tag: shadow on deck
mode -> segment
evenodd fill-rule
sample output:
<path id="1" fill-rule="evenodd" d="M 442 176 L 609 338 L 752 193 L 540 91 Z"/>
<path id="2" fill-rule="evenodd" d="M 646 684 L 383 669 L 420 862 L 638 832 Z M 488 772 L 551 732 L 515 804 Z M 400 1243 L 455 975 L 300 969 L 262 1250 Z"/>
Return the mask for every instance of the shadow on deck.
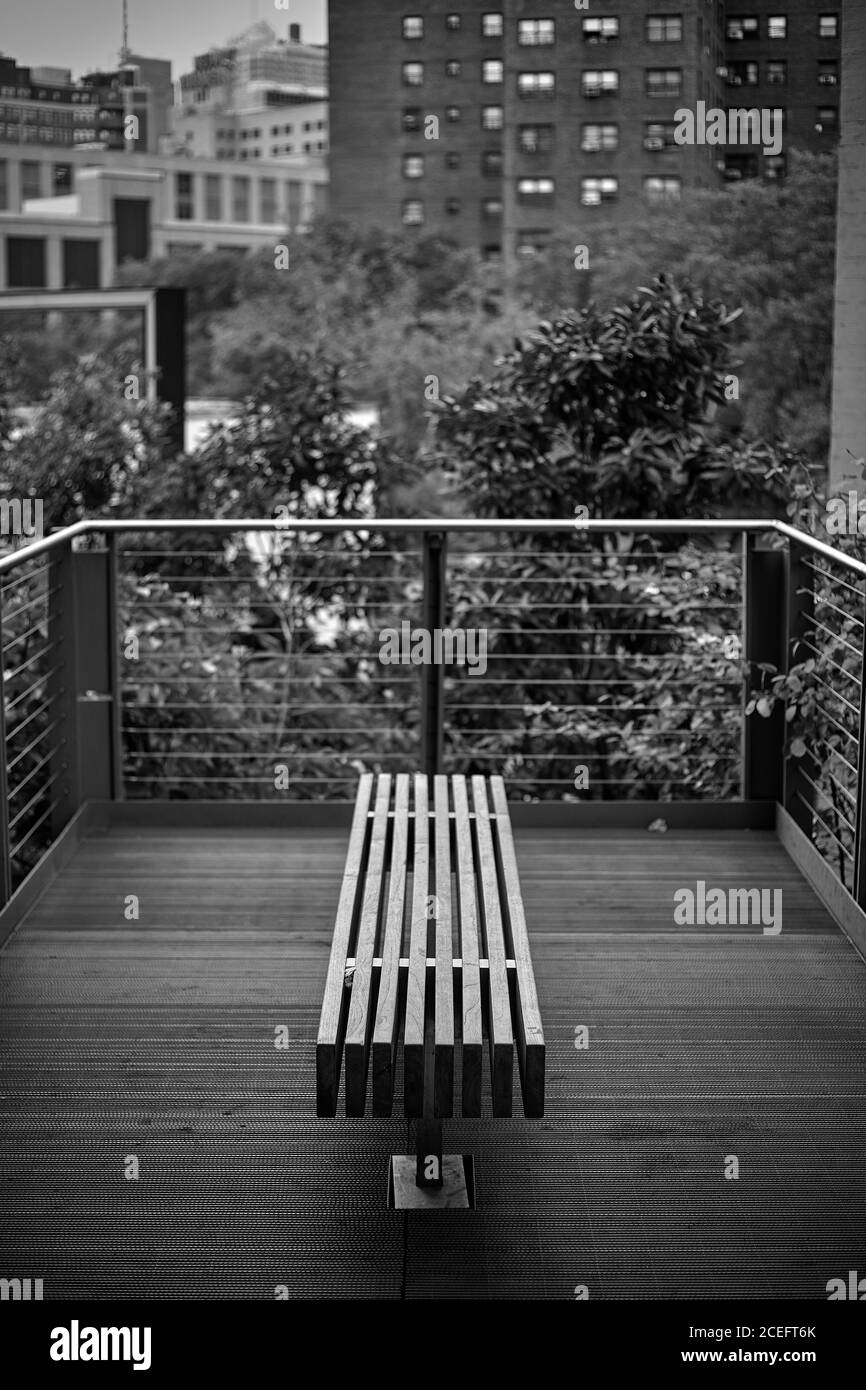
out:
<path id="1" fill-rule="evenodd" d="M 46 1298 L 270 1298 L 283 1285 L 291 1296 L 569 1298 L 584 1284 L 591 1298 L 778 1297 L 824 1299 L 827 1281 L 862 1265 L 866 1224 L 866 967 L 771 832 L 516 829 L 517 849 L 548 1049 L 546 1117 L 446 1122 L 447 1148 L 476 1154 L 479 1211 L 403 1217 L 384 1206 L 388 1154 L 409 1151 L 406 1122 L 315 1118 L 314 1043 L 347 835 L 341 830 L 132 829 L 117 826 L 90 834 L 31 909 L 2 956 L 3 1111 L 0 1274 L 44 1278 Z M 673 892 L 700 879 L 716 887 L 764 885 L 783 889 L 784 927 L 776 937 L 756 927 L 676 927 Z M 138 895 L 140 920 L 124 920 L 124 900 Z M 580 1027 L 588 1028 L 588 1049 L 574 1046 Z M 274 1046 L 281 1024 L 288 1029 L 288 1047 Z"/>

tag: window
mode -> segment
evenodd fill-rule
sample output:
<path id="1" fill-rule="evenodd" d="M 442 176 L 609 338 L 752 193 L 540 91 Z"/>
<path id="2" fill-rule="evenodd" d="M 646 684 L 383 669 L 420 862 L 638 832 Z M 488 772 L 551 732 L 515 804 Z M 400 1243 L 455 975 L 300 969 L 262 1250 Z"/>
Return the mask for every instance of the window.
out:
<path id="1" fill-rule="evenodd" d="M 407 86 L 418 86 L 423 84 L 424 78 L 424 65 L 420 62 L 404 62 L 402 66 L 403 84 Z"/>
<path id="2" fill-rule="evenodd" d="M 549 229 L 541 229 L 537 230 L 524 230 L 518 233 L 517 253 L 521 258 L 528 259 L 543 252 L 549 244 L 551 235 Z"/>
<path id="3" fill-rule="evenodd" d="M 180 220 L 192 220 L 193 216 L 192 174 L 184 172 L 178 172 L 175 176 L 175 219 Z"/>
<path id="4" fill-rule="evenodd" d="M 461 60 L 453 59 L 451 60 L 447 60 L 445 65 L 446 75 L 450 77 L 459 77 L 461 74 Z"/>
<path id="5" fill-rule="evenodd" d="M 7 285 L 9 289 L 42 288 L 46 287 L 46 243 L 44 238 L 8 236 L 6 240 L 6 261 Z"/>
<path id="6" fill-rule="evenodd" d="M 481 28 L 482 36 L 486 38 L 499 38 L 503 36 L 504 28 L 504 21 L 502 12 L 487 12 L 482 14 Z"/>
<path id="7" fill-rule="evenodd" d="M 646 38 L 648 42 L 681 42 L 683 37 L 683 20 L 681 15 L 660 15 L 648 17 L 646 23 Z"/>
<path id="8" fill-rule="evenodd" d="M 462 114 L 461 107 L 454 105 L 448 105 L 445 109 L 446 122 L 452 124 L 460 122 Z"/>
<path id="9" fill-rule="evenodd" d="M 612 151 L 618 149 L 619 141 L 619 130 L 618 125 L 611 123 L 598 124 L 584 123 L 581 130 L 581 151 L 589 152 Z"/>
<path id="10" fill-rule="evenodd" d="M 518 76 L 518 95 L 522 98 L 548 98 L 555 95 L 555 77 L 553 72 L 520 72 Z"/>
<path id="11" fill-rule="evenodd" d="M 459 152 L 453 151 L 446 152 L 446 168 L 450 170 L 459 170 L 461 163 L 461 157 Z"/>
<path id="12" fill-rule="evenodd" d="M 646 74 L 646 96 L 680 97 L 682 89 L 682 69 L 647 69 Z"/>
<path id="13" fill-rule="evenodd" d="M 404 201 L 402 209 L 402 221 L 404 225 L 410 226 L 421 225 L 424 221 L 424 204 L 422 200 L 411 199 Z"/>
<path id="14" fill-rule="evenodd" d="M 493 131 L 502 130 L 504 125 L 504 108 L 500 105 L 486 105 L 482 107 L 481 125 L 483 130 Z"/>
<path id="15" fill-rule="evenodd" d="M 585 43 L 595 44 L 616 41 L 619 37 L 619 17 L 595 17 L 593 18 L 584 18 L 582 22 L 582 38 Z"/>
<path id="16" fill-rule="evenodd" d="M 276 182 L 273 178 L 262 178 L 260 182 L 260 222 L 268 224 L 272 224 L 278 222 L 277 207 Z"/>
<path id="17" fill-rule="evenodd" d="M 544 154 L 549 153 L 553 150 L 554 138 L 554 127 L 548 124 L 542 125 L 520 125 L 518 135 L 518 144 L 521 151 L 528 154 Z"/>
<path id="18" fill-rule="evenodd" d="M 825 106 L 817 108 L 817 124 L 819 133 L 835 132 L 838 128 L 838 107 Z"/>
<path id="19" fill-rule="evenodd" d="M 786 172 L 786 155 L 776 155 L 774 156 L 765 156 L 763 170 L 765 178 L 772 181 L 784 179 Z"/>
<path id="20" fill-rule="evenodd" d="M 581 178 L 581 203 L 585 206 L 591 206 L 606 202 L 616 201 L 618 197 L 618 180 L 613 177 L 593 178 Z"/>
<path id="21" fill-rule="evenodd" d="M 482 200 L 481 208 L 483 217 L 488 219 L 502 217 L 503 207 L 502 199 L 498 197 L 490 197 Z"/>
<path id="22" fill-rule="evenodd" d="M 619 73 L 612 70 L 585 70 L 581 76 L 581 88 L 583 97 L 596 97 L 605 94 L 617 94 L 619 87 Z"/>
<path id="23" fill-rule="evenodd" d="M 757 61 L 745 60 L 731 60 L 727 66 L 726 86 L 737 87 L 745 85 L 757 85 L 759 81 L 759 65 Z"/>
<path id="24" fill-rule="evenodd" d="M 676 147 L 675 133 L 676 125 L 674 121 L 655 122 L 650 121 L 645 122 L 643 146 L 646 150 L 656 152 L 668 148 Z"/>
<path id="25" fill-rule="evenodd" d="M 759 20 L 757 16 L 732 16 L 727 19 L 726 28 L 726 36 L 729 41 L 740 41 L 759 38 Z"/>
<path id="26" fill-rule="evenodd" d="M 496 84 L 503 82 L 503 62 L 500 60 L 487 60 L 482 63 L 482 81 L 486 84 Z"/>
<path id="27" fill-rule="evenodd" d="M 293 228 L 300 223 L 301 215 L 302 184 L 294 179 L 286 182 L 286 214 L 289 227 Z"/>
<path id="28" fill-rule="evenodd" d="M 403 38 L 407 40 L 421 40 L 424 36 L 424 21 L 422 16 L 407 16 L 403 18 L 402 25 Z"/>
<path id="29" fill-rule="evenodd" d="M 648 202 L 652 204 L 661 204 L 679 202 L 681 197 L 681 179 L 677 177 L 659 177 L 652 176 L 644 178 L 644 193 Z"/>
<path id="30" fill-rule="evenodd" d="M 461 200 L 456 197 L 450 197 L 446 200 L 445 209 L 447 215 L 456 215 L 460 213 L 461 209 Z"/>
<path id="31" fill-rule="evenodd" d="M 818 34 L 819 38 L 838 38 L 838 15 L 834 14 L 823 14 L 818 17 Z"/>
<path id="32" fill-rule="evenodd" d="M 422 112 L 420 107 L 404 107 L 402 115 L 402 129 L 404 133 L 417 133 L 421 131 L 422 127 Z"/>
<path id="33" fill-rule="evenodd" d="M 768 84 L 773 85 L 786 85 L 787 81 L 787 62 L 783 60 L 769 60 L 766 65 L 766 79 Z"/>
<path id="34" fill-rule="evenodd" d="M 549 206 L 553 204 L 555 189 L 554 179 L 550 178 L 520 178 L 518 182 L 518 201 L 523 204 L 538 206 Z"/>
<path id="35" fill-rule="evenodd" d="M 497 177 L 501 176 L 503 162 L 501 150 L 488 150 L 482 152 L 481 161 L 481 169 L 482 175 L 489 177 Z"/>
<path id="36" fill-rule="evenodd" d="M 62 195 L 70 193 L 73 185 L 72 180 L 72 166 L 69 164 L 55 164 L 53 167 L 53 187 L 55 195 Z"/>
<path id="37" fill-rule="evenodd" d="M 523 46 L 545 46 L 552 45 L 555 41 L 555 21 L 551 19 L 527 19 L 518 21 L 518 43 Z"/>
<path id="38" fill-rule="evenodd" d="M 818 81 L 821 85 L 830 86 L 834 86 L 838 85 L 838 62 L 834 60 L 821 60 L 818 65 Z"/>
<path id="39" fill-rule="evenodd" d="M 402 160 L 402 171 L 405 178 L 415 179 L 423 177 L 425 172 L 425 156 L 416 154 L 405 154 Z"/>
<path id="40" fill-rule="evenodd" d="M 7 211 L 8 199 L 8 162 L 5 158 L 0 160 L 0 211 Z"/>
<path id="41" fill-rule="evenodd" d="M 250 218 L 250 179 L 243 176 L 234 176 L 232 180 L 232 219 L 237 222 L 248 222 Z"/>
<path id="42" fill-rule="evenodd" d="M 21 193 L 22 199 L 41 198 L 41 166 L 38 161 L 21 161 L 20 171 L 21 181 Z"/>
<path id="43" fill-rule="evenodd" d="M 773 40 L 786 39 L 787 35 L 787 19 L 783 16 L 767 16 L 767 38 Z"/>
<path id="44" fill-rule="evenodd" d="M 446 29 L 451 32 L 459 31 L 461 27 L 461 17 L 459 13 L 451 12 L 446 15 L 445 24 Z"/>
<path id="45" fill-rule="evenodd" d="M 100 242 L 95 240 L 64 239 L 62 243 L 63 277 L 63 286 L 67 289 L 100 289 Z"/>
<path id="46" fill-rule="evenodd" d="M 209 174 L 205 176 L 205 220 L 214 221 L 220 220 L 222 215 L 221 180 L 220 175 Z"/>

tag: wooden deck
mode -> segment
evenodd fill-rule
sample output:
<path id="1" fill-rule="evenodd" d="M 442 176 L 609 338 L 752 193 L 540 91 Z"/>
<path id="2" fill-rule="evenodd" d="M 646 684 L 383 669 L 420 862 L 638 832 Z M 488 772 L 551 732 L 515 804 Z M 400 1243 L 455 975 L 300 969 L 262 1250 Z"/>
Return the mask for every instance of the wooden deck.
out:
<path id="1" fill-rule="evenodd" d="M 406 1121 L 315 1117 L 315 1040 L 347 831 L 113 830 L 92 834 L 32 910 L 0 956 L 3 1136 L 0 1146 L 0 1276 L 43 1277 L 45 1298 L 270 1298 L 283 1285 L 291 1296 L 569 1298 L 584 1284 L 591 1298 L 780 1297 L 826 1299 L 826 1281 L 862 1267 L 866 1248 L 866 968 L 770 833 L 749 832 L 620 832 L 517 829 L 516 842 L 547 1045 L 547 1112 L 543 1120 L 493 1120 L 487 1075 L 483 1119 L 447 1122 L 446 1149 L 475 1153 L 479 1211 L 406 1216 L 385 1209 L 387 1155 L 408 1150 Z M 700 879 L 713 886 L 782 888 L 783 930 L 674 926 L 673 893 Z M 140 920 L 124 920 L 124 899 L 139 895 Z M 575 1048 L 575 1030 L 586 1027 L 590 1047 Z M 283 1026 L 289 1046 L 274 1046 Z"/>

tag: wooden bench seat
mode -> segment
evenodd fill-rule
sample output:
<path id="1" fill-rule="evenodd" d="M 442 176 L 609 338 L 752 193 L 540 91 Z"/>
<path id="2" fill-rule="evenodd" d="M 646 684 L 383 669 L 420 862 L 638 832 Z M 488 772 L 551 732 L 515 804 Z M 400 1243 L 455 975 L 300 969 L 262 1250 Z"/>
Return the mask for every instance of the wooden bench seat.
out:
<path id="1" fill-rule="evenodd" d="M 373 1115 L 392 1115 L 399 1051 L 402 1042 L 404 1113 L 411 1118 L 481 1115 L 485 1055 L 487 1051 L 493 1115 L 511 1116 L 513 1063 L 516 1046 L 524 1114 L 539 1117 L 544 1111 L 545 1048 L 503 778 L 471 777 L 471 797 L 465 776 L 434 776 L 432 807 L 427 775 L 362 775 L 359 784 L 326 981 L 317 1045 L 317 1114 L 336 1115 L 342 1058 L 345 1062 L 345 1106 L 347 1115 L 365 1115 L 369 1088 Z"/>

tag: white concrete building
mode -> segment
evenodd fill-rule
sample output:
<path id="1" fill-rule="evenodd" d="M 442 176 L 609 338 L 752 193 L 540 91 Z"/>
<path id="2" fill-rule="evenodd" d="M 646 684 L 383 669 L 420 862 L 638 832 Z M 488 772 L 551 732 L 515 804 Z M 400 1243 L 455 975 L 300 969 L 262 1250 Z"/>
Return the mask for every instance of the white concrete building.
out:
<path id="1" fill-rule="evenodd" d="M 128 259 L 141 260 L 185 250 L 241 252 L 277 244 L 282 231 L 304 231 L 315 215 L 326 209 L 328 176 L 325 161 L 320 156 L 285 156 L 277 161 L 261 159 L 242 168 L 222 160 L 81 150 L 30 149 L 0 144 L 0 289 L 104 289 L 113 283 L 115 268 Z M 57 186 L 72 188 L 59 197 L 52 193 Z M 64 165 L 64 180 L 58 183 L 58 164 Z"/>

